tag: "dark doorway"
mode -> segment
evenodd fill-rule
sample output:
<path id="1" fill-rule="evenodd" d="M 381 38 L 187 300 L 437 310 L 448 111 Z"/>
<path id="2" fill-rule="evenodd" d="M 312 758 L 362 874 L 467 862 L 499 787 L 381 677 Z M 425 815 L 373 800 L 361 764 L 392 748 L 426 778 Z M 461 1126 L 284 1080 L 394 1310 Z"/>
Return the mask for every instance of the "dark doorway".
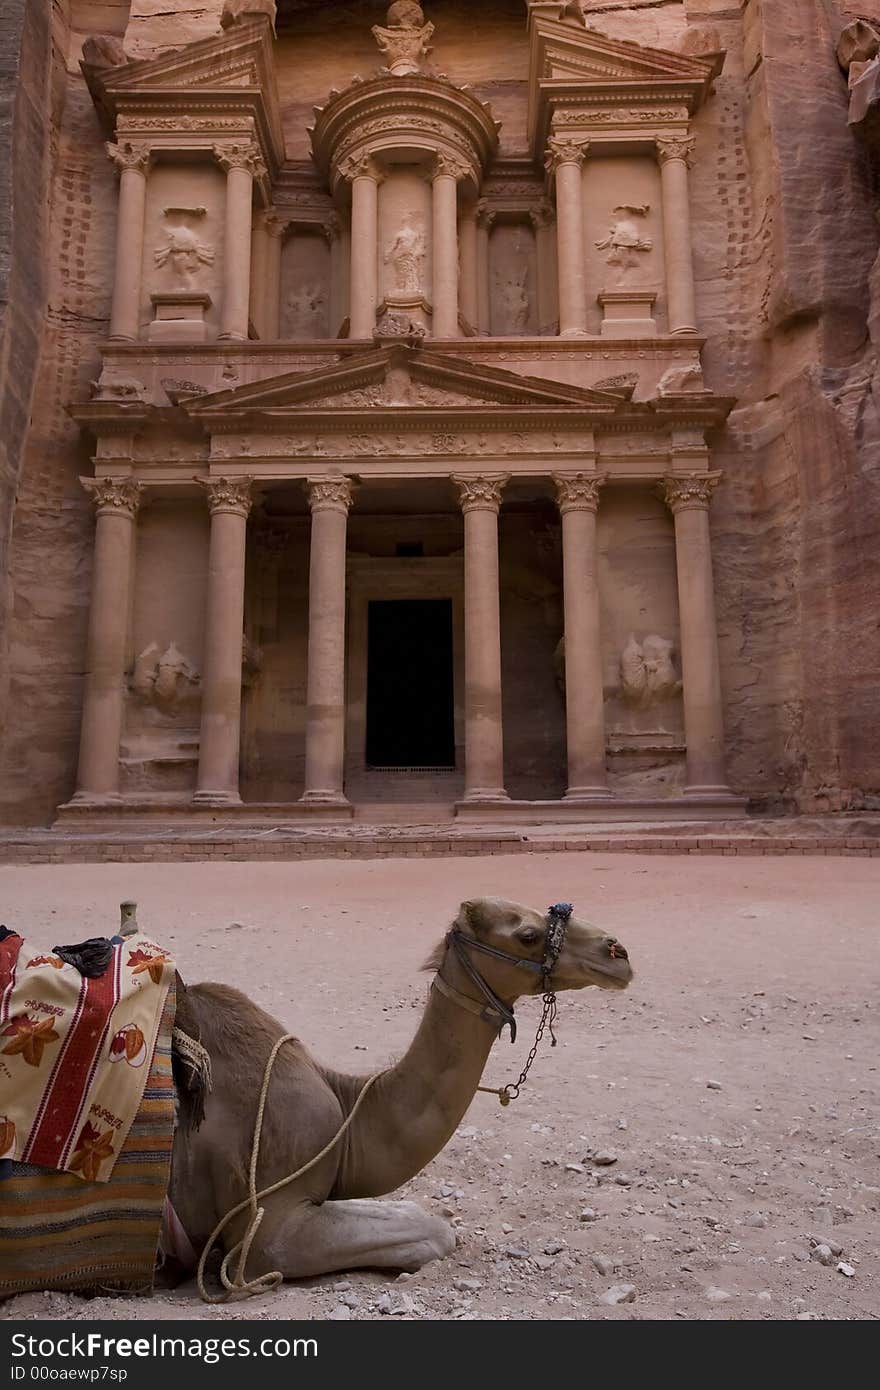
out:
<path id="1" fill-rule="evenodd" d="M 369 767 L 408 767 L 453 768 L 455 764 L 453 677 L 452 601 L 448 599 L 370 601 L 368 609 L 368 663 L 366 761 Z"/>

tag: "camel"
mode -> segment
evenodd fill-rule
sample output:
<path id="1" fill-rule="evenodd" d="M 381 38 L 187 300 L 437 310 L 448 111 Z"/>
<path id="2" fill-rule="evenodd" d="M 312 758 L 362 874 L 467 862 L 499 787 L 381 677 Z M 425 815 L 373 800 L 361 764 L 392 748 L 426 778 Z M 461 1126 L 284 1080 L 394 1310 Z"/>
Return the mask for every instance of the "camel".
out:
<path id="1" fill-rule="evenodd" d="M 555 917 L 501 899 L 483 898 L 462 903 L 450 930 L 422 968 L 436 972 L 424 1015 L 406 1054 L 373 1083 L 345 1134 L 322 1161 L 293 1183 L 265 1200 L 265 1214 L 250 1248 L 245 1275 L 252 1278 L 272 1269 L 291 1279 L 369 1267 L 411 1272 L 452 1252 L 456 1234 L 446 1222 L 410 1201 L 377 1201 L 417 1174 L 449 1141 L 473 1099 L 492 1045 L 506 1023 L 512 1024 L 514 1003 L 522 996 L 594 986 L 624 990 L 633 977 L 625 949 L 606 933 L 570 915 L 559 938 Z M 200 1126 L 179 1124 L 173 1150 L 170 1199 L 195 1248 L 200 1250 L 221 1218 L 247 1196 L 248 1170 L 259 1096 L 270 1051 L 286 1030 L 236 988 L 205 982 L 185 989 L 185 1008 L 195 1021 L 212 1065 L 213 1085 Z M 297 1039 L 281 1045 L 268 1088 L 256 1182 L 261 1190 L 298 1169 L 332 1140 L 356 1102 L 367 1078 L 339 1073 L 318 1063 Z M 222 1239 L 228 1250 L 243 1237 L 245 1215 L 229 1224 Z"/>

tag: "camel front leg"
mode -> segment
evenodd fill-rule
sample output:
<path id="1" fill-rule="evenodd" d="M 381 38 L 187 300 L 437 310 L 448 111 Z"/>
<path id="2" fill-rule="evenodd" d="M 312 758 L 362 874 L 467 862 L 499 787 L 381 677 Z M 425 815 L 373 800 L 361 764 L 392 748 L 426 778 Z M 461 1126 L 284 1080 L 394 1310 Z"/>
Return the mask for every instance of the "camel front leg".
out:
<path id="1" fill-rule="evenodd" d="M 361 1268 L 383 1268 L 414 1272 L 433 1259 L 445 1258 L 456 1246 L 455 1232 L 444 1220 L 423 1211 L 415 1202 L 366 1199 L 350 1199 L 303 1206 L 285 1214 L 267 1210 L 262 1227 L 248 1259 L 248 1278 L 269 1269 L 281 1270 L 285 1278 L 293 1279 Z"/>

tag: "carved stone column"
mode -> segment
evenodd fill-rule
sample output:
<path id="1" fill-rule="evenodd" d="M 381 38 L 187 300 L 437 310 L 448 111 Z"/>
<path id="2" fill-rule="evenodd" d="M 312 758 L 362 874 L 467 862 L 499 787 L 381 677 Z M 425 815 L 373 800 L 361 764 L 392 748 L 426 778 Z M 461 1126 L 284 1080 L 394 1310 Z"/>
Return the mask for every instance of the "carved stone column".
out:
<path id="1" fill-rule="evenodd" d="M 307 488 L 312 517 L 310 547 L 307 712 L 304 803 L 347 807 L 349 803 L 344 794 L 346 545 L 348 511 L 353 499 L 349 479 L 339 477 L 308 480 Z"/>
<path id="2" fill-rule="evenodd" d="M 555 221 L 552 205 L 545 199 L 529 213 L 536 240 L 536 262 L 537 284 L 536 291 L 538 326 L 539 334 L 553 332 L 552 326 L 558 321 L 558 278 L 556 250 Z"/>
<path id="3" fill-rule="evenodd" d="M 584 474 L 554 475 L 563 535 L 565 666 L 568 783 L 567 798 L 575 799 L 608 796 L 605 756 L 605 727 L 598 577 L 597 514 L 603 478 Z"/>
<path id="4" fill-rule="evenodd" d="M 146 195 L 146 179 L 151 160 L 151 151 L 148 145 L 121 141 L 117 144 L 106 144 L 105 149 L 120 172 L 117 221 L 115 273 L 109 332 L 110 340 L 135 341 L 139 335 L 144 239 L 144 219 Z"/>
<path id="5" fill-rule="evenodd" d="M 465 800 L 471 802 L 506 800 L 504 785 L 499 573 L 498 517 L 502 491 L 509 474 L 485 476 L 455 476 L 464 518 L 465 649 Z"/>
<path id="6" fill-rule="evenodd" d="M 264 317 L 265 335 L 268 340 L 275 341 L 280 335 L 282 249 L 289 224 L 274 211 L 265 217 L 265 228 L 267 240 L 266 253 L 266 272 L 264 296 Z"/>
<path id="7" fill-rule="evenodd" d="M 460 161 L 441 155 L 435 161 L 432 180 L 433 204 L 433 310 L 432 329 L 434 338 L 458 338 L 459 330 L 458 181 L 467 174 L 467 167 Z"/>
<path id="8" fill-rule="evenodd" d="M 215 147 L 215 156 L 227 176 L 226 193 L 224 264 L 224 287 L 220 339 L 247 341 L 249 334 L 250 270 L 253 209 L 253 181 L 255 176 L 263 171 L 256 147 L 249 144 Z"/>
<path id="9" fill-rule="evenodd" d="M 557 261 L 559 296 L 559 331 L 561 337 L 579 337 L 587 334 L 587 314 L 582 169 L 589 142 L 578 144 L 555 137 L 550 139 L 546 162 L 547 167 L 555 173 L 557 222 Z"/>
<path id="10" fill-rule="evenodd" d="M 251 479 L 215 479 L 205 483 L 211 519 L 208 584 L 206 603 L 198 783 L 194 803 L 209 805 L 239 804 L 239 771 L 246 541 L 247 520 L 251 505 Z"/>
<path id="11" fill-rule="evenodd" d="M 372 157 L 346 160 L 340 171 L 352 184 L 350 299 L 350 338 L 355 339 L 371 339 L 375 327 L 378 298 L 378 188 L 383 175 Z"/>
<path id="12" fill-rule="evenodd" d="M 693 334 L 697 332 L 688 178 L 688 169 L 695 142 L 693 137 L 657 137 L 657 153 L 660 166 L 665 250 L 669 334 Z"/>
<path id="13" fill-rule="evenodd" d="M 115 799 L 119 797 L 119 759 L 124 703 L 124 689 L 135 523 L 143 488 L 131 479 L 84 480 L 84 486 L 92 495 L 97 513 L 94 545 L 92 586 L 77 783 L 75 802 Z"/>
<path id="14" fill-rule="evenodd" d="M 472 202 L 468 202 L 462 209 L 459 231 L 460 253 L 460 307 L 462 316 L 471 329 L 476 330 L 479 322 L 479 295 L 477 206 Z"/>
<path id="15" fill-rule="evenodd" d="M 715 795 L 728 792 L 724 767 L 724 738 L 709 521 L 709 501 L 720 474 L 701 477 L 667 477 L 661 486 L 661 495 L 674 515 L 679 609 L 685 731 L 687 754 L 687 793 L 693 795 Z"/>
<path id="16" fill-rule="evenodd" d="M 477 284 L 478 300 L 477 327 L 480 334 L 488 335 L 491 331 L 491 290 L 489 245 L 491 229 L 497 215 L 490 210 L 485 199 L 481 199 L 477 205 Z"/>

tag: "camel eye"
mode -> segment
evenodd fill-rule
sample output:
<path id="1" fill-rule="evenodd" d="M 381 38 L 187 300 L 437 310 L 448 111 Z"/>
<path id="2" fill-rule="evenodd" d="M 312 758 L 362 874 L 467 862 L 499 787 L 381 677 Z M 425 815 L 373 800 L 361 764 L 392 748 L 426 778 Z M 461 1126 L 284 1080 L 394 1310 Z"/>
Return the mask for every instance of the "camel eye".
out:
<path id="1" fill-rule="evenodd" d="M 518 938 L 521 943 L 525 945 L 530 945 L 535 943 L 539 938 L 539 932 L 534 929 L 527 929 L 517 934 Z"/>

